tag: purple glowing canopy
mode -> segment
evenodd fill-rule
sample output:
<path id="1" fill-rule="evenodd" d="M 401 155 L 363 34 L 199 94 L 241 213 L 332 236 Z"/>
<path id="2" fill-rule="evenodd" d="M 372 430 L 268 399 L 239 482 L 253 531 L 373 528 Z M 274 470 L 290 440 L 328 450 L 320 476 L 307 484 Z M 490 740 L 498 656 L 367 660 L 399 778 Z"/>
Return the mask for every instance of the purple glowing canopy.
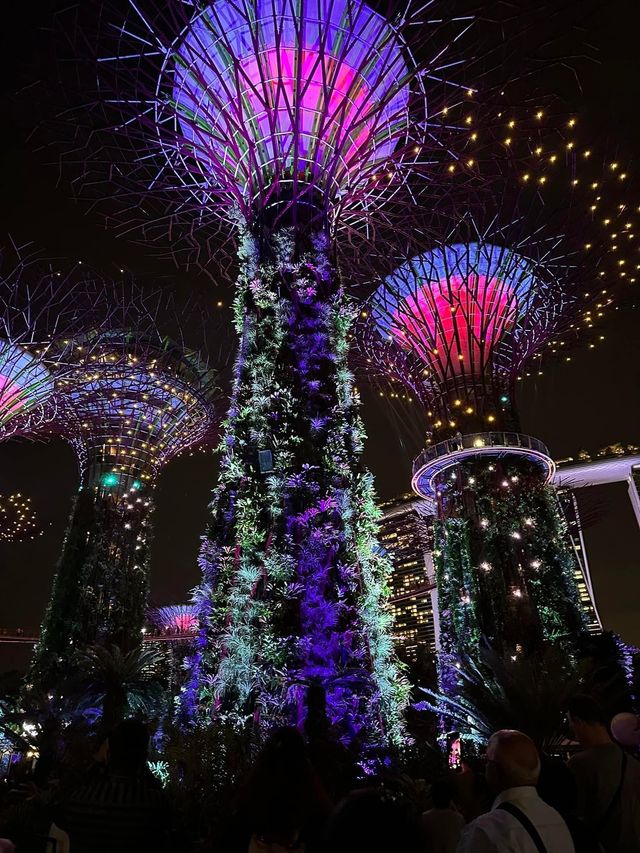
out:
<path id="1" fill-rule="evenodd" d="M 518 322 L 529 310 L 537 289 L 541 286 L 535 267 L 523 257 L 504 247 L 483 242 L 444 246 L 412 259 L 392 274 L 378 290 L 373 300 L 372 314 L 380 331 L 405 349 L 413 352 L 441 378 L 462 374 L 482 375 L 491 361 L 496 349 L 509 333 L 517 335 Z"/>
<path id="2" fill-rule="evenodd" d="M 0 340 L 0 438 L 7 428 L 9 422 L 18 414 L 23 415 L 48 401 L 54 395 L 54 382 L 48 370 L 40 360 L 18 345 L 5 340 Z"/>
<path id="3" fill-rule="evenodd" d="M 174 81 L 168 109 L 173 110 L 178 140 L 182 136 L 178 174 L 196 170 L 198 182 L 214 191 L 234 188 L 244 201 L 255 199 L 273 180 L 312 183 L 334 198 L 362 180 L 370 182 L 373 170 L 384 165 L 408 130 L 409 73 L 402 51 L 403 44 L 389 22 L 359 0 L 219 0 L 199 12 L 167 53 L 162 77 L 169 74 Z M 169 118 L 166 114 L 158 117 L 159 128 Z"/>

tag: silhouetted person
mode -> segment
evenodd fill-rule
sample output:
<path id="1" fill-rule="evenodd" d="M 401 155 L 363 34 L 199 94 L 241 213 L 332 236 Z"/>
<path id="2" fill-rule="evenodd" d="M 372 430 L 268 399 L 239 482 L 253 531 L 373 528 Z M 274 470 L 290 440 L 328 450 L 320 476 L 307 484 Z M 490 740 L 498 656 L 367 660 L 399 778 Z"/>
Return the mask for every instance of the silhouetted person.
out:
<path id="1" fill-rule="evenodd" d="M 453 794 L 453 786 L 447 778 L 442 778 L 434 783 L 431 788 L 431 796 L 433 807 L 422 815 L 422 824 L 427 844 L 428 853 L 455 853 L 465 823 L 464 819 L 452 802 Z"/>
<path id="2" fill-rule="evenodd" d="M 607 729 L 601 709 L 595 701 L 587 696 L 575 696 L 569 704 L 569 718 L 575 737 L 584 749 L 569 760 L 569 767 L 576 780 L 578 800 L 577 807 L 578 816 L 583 819 L 593 834 L 598 837 L 607 853 L 636 853 L 640 848 L 640 764 L 622 750 L 611 738 Z"/>
<path id="3" fill-rule="evenodd" d="M 329 721 L 326 706 L 326 694 L 323 686 L 317 682 L 312 682 L 307 689 L 307 711 L 304 728 L 307 745 L 307 752 L 314 769 L 318 774 L 326 791 L 334 802 L 338 801 L 356 785 L 357 769 L 353 756 L 340 742 Z"/>
<path id="4" fill-rule="evenodd" d="M 418 815 L 412 804 L 400 793 L 380 788 L 353 791 L 339 804 L 328 824 L 326 853 L 397 853 L 424 853 L 424 839 Z"/>
<path id="5" fill-rule="evenodd" d="M 55 822 L 69 834 L 72 853 L 155 853 L 168 850 L 168 830 L 169 824 L 168 801 L 147 766 L 149 736 L 145 724 L 136 720 L 124 720 L 109 736 L 107 770 L 103 778 L 79 787 L 68 798 Z"/>
<path id="6" fill-rule="evenodd" d="M 597 839 L 582 820 L 577 815 L 577 788 L 574 776 L 566 765 L 560 758 L 544 758 L 537 788 L 541 798 L 560 813 L 567 824 L 577 853 L 599 853 L 602 849 Z"/>
<path id="7" fill-rule="evenodd" d="M 536 789 L 540 771 L 540 759 L 535 745 L 531 739 L 521 732 L 510 730 L 500 730 L 490 737 L 487 749 L 487 782 L 495 796 L 491 811 L 475 819 L 464 829 L 458 849 L 459 853 L 532 853 L 545 850 L 549 853 L 574 853 L 574 847 L 568 827 L 560 814 L 541 799 Z"/>
<path id="8" fill-rule="evenodd" d="M 331 805 L 323 787 L 309 760 L 303 738 L 295 728 L 283 728 L 275 731 L 260 753 L 253 769 L 238 798 L 237 831 L 229 850 L 253 853 L 292 851 L 308 853 L 318 848 L 326 818 L 330 812 Z"/>

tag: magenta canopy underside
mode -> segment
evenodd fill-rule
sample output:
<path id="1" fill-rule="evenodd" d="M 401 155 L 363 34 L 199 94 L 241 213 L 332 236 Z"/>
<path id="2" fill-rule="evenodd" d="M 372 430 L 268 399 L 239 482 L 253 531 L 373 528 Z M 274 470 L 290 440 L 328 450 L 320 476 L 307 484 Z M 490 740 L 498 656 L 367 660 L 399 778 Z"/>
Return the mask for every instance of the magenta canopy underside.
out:
<path id="1" fill-rule="evenodd" d="M 234 186 L 245 198 L 255 195 L 275 178 L 305 180 L 337 196 L 367 172 L 384 166 L 408 128 L 409 76 L 399 37 L 385 19 L 359 0 L 242 0 L 238 4 L 221 0 L 195 16 L 167 56 L 165 71 L 173 76 L 172 104 L 178 136 L 183 138 L 182 154 L 187 165 L 211 185 Z"/>
<path id="2" fill-rule="evenodd" d="M 543 310 L 547 285 L 532 262 L 506 248 L 487 243 L 452 244 L 415 258 L 397 270 L 378 290 L 373 300 L 373 315 L 378 329 L 384 336 L 414 355 L 442 381 L 457 375 L 481 375 L 490 364 L 496 352 L 507 339 L 516 348 L 520 336 L 527 337 L 527 346 L 534 346 L 536 336 L 544 337 L 549 324 Z"/>

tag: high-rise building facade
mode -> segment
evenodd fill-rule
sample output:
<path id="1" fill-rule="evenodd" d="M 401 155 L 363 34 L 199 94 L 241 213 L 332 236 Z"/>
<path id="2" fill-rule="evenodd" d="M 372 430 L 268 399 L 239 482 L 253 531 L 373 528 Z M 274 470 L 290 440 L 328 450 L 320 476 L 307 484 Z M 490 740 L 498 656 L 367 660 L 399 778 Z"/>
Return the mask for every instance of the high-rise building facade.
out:
<path id="1" fill-rule="evenodd" d="M 435 586 L 432 555 L 433 547 L 433 536 L 431 520 L 429 516 L 432 511 L 428 503 L 412 494 L 405 494 L 396 499 L 380 504 L 383 515 L 380 525 L 380 542 L 393 561 L 391 604 L 394 620 L 394 637 L 399 655 L 410 661 L 416 661 L 419 647 L 424 647 L 430 652 L 435 652 L 437 646 L 438 628 L 437 594 Z"/>

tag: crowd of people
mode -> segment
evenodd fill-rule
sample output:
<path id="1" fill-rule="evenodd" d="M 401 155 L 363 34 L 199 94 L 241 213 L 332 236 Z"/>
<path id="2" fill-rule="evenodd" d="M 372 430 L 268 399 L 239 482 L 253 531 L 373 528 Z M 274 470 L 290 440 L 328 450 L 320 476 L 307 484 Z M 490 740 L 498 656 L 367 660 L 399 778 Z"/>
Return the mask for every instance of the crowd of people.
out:
<path id="1" fill-rule="evenodd" d="M 580 695 L 570 703 L 568 719 L 578 746 L 567 762 L 542 753 L 526 734 L 512 730 L 497 731 L 489 740 L 484 756 L 429 780 L 414 780 L 390 770 L 376 776 L 352 777 L 346 792 L 338 790 L 348 777 L 327 774 L 328 762 L 309 748 L 296 728 L 276 730 L 222 812 L 208 825 L 191 826 L 188 809 L 180 809 L 173 790 L 163 788 L 148 766 L 149 732 L 144 722 L 132 719 L 120 723 L 80 776 L 60 789 L 50 782 L 54 769 L 44 762 L 46 775 L 4 782 L 0 811 L 0 851 L 63 853 L 191 853 L 409 853 L 640 853 L 640 764 L 631 752 L 615 742 L 596 702 Z"/>

